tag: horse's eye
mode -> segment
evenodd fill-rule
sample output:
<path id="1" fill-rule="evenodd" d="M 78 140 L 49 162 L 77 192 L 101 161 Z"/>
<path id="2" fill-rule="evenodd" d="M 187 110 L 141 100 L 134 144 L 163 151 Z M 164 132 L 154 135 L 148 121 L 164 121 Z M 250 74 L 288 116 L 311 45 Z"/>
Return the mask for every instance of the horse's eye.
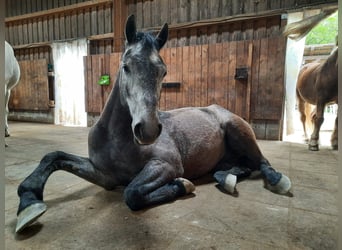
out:
<path id="1" fill-rule="evenodd" d="M 127 65 L 123 65 L 123 69 L 125 73 L 129 73 L 130 71 L 128 66 Z"/>
<path id="2" fill-rule="evenodd" d="M 164 78 L 167 74 L 167 71 L 165 71 L 163 75 Z"/>

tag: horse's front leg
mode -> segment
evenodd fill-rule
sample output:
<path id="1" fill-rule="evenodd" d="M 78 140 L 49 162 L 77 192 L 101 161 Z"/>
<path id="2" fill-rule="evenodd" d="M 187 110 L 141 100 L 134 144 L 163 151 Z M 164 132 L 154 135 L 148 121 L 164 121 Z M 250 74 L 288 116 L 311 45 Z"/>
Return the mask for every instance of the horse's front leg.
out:
<path id="1" fill-rule="evenodd" d="M 335 121 L 334 129 L 331 137 L 331 145 L 333 149 L 334 150 L 338 150 L 338 116 L 336 116 Z"/>
<path id="2" fill-rule="evenodd" d="M 309 150 L 314 151 L 318 151 L 319 149 L 318 143 L 319 139 L 319 132 L 322 124 L 324 120 L 324 116 L 323 116 L 325 104 L 321 102 L 318 102 L 316 108 L 316 115 L 315 115 L 313 120 L 314 124 L 314 129 L 311 135 L 311 137 L 309 143 Z"/>
<path id="3" fill-rule="evenodd" d="M 43 193 L 45 184 L 48 178 L 54 171 L 61 170 L 65 170 L 91 182 L 107 189 L 113 189 L 114 185 L 113 180 L 108 176 L 97 170 L 90 160 L 87 158 L 65 153 L 60 151 L 56 151 L 45 155 L 38 166 L 18 187 L 18 195 L 20 198 L 19 208 L 17 213 L 18 217 L 16 229 L 17 233 L 29 225 L 33 222 L 46 211 L 46 206 L 43 201 Z"/>
<path id="4" fill-rule="evenodd" d="M 182 173 L 176 167 L 165 161 L 157 159 L 154 159 L 147 163 L 147 164 L 143 169 L 132 181 L 126 188 L 124 192 L 124 197 L 127 204 L 132 210 L 137 210 L 142 209 L 148 206 L 155 205 L 175 200 L 178 197 L 185 195 L 194 191 L 196 187 L 188 180 L 180 177 Z"/>
<path id="5" fill-rule="evenodd" d="M 9 111 L 8 104 L 10 96 L 10 89 L 6 89 L 5 92 L 5 137 L 9 137 L 10 136 L 8 126 L 8 115 Z"/>

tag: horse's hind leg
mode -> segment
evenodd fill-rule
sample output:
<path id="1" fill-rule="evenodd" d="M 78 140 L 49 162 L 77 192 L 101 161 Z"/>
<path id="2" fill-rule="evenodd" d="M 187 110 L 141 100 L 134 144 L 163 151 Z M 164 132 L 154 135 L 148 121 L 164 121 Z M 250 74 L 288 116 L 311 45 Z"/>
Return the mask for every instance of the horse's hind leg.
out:
<path id="1" fill-rule="evenodd" d="M 5 137 L 9 137 L 10 136 L 8 126 L 8 115 L 9 111 L 8 104 L 10 96 L 10 92 L 11 90 L 5 87 L 6 88 L 5 91 Z"/>
<path id="2" fill-rule="evenodd" d="M 333 149 L 334 150 L 338 150 L 338 118 L 336 115 L 334 128 L 331 138 L 331 145 Z"/>
<path id="3" fill-rule="evenodd" d="M 17 233 L 29 225 L 46 211 L 46 206 L 43 201 L 43 193 L 45 184 L 49 176 L 55 171 L 60 170 L 64 170 L 74 174 L 91 182 L 107 189 L 113 189 L 114 187 L 111 179 L 96 169 L 88 158 L 81 157 L 65 153 L 60 151 L 56 151 L 45 155 L 38 166 L 18 187 L 18 196 L 20 197 L 20 201 L 17 214 L 18 218 L 16 229 Z"/>
<path id="4" fill-rule="evenodd" d="M 313 120 L 314 122 L 314 129 L 311 135 L 311 137 L 309 143 L 309 150 L 314 151 L 318 151 L 319 149 L 318 143 L 319 139 L 319 134 L 321 126 L 324 120 L 324 110 L 325 104 L 321 102 L 318 102 L 316 108 L 316 115 L 315 115 Z"/>
<path id="5" fill-rule="evenodd" d="M 300 113 L 300 119 L 303 127 L 304 135 L 304 139 L 307 143 L 308 140 L 308 137 L 306 129 L 306 120 L 305 103 L 304 101 L 300 96 L 298 92 L 297 93 L 298 109 Z"/>
<path id="6" fill-rule="evenodd" d="M 155 205 L 175 200 L 178 197 L 185 195 L 194 191 L 195 187 L 189 180 L 182 178 L 178 178 L 182 173 L 175 168 L 177 164 L 171 164 L 165 161 L 157 159 L 154 159 L 147 163 L 143 169 L 132 181 L 126 188 L 124 192 L 124 198 L 128 206 L 133 210 L 137 210 L 142 209 L 148 206 Z"/>
<path id="7" fill-rule="evenodd" d="M 288 177 L 278 172 L 273 169 L 268 161 L 262 154 L 257 144 L 254 132 L 253 131 L 249 124 L 239 117 L 234 115 L 229 120 L 226 125 L 226 140 L 227 154 L 232 155 L 237 159 L 239 163 L 239 167 L 247 169 L 244 174 L 248 174 L 248 171 L 260 171 L 266 182 L 266 187 L 272 191 L 277 193 L 284 194 L 288 192 L 291 187 L 291 183 Z"/>

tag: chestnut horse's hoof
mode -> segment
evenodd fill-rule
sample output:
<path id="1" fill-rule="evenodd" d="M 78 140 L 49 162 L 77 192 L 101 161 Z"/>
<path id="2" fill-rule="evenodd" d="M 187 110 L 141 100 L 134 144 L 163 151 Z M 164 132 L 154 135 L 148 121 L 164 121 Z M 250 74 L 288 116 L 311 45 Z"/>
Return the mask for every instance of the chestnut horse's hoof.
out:
<path id="1" fill-rule="evenodd" d="M 27 207 L 19 213 L 17 220 L 17 224 L 16 227 L 15 232 L 18 233 L 31 224 L 36 220 L 46 211 L 47 207 L 44 203 L 35 203 Z"/>
<path id="2" fill-rule="evenodd" d="M 332 145 L 332 149 L 334 150 L 338 150 L 338 145 Z"/>
<path id="3" fill-rule="evenodd" d="M 319 146 L 317 145 L 313 145 L 309 144 L 309 150 L 312 151 L 319 151 Z"/>

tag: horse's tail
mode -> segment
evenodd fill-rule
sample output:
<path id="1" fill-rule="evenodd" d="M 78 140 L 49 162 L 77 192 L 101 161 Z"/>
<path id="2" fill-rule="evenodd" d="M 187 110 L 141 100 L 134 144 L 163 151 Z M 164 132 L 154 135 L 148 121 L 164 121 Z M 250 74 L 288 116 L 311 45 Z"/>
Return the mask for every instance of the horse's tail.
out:
<path id="1" fill-rule="evenodd" d="M 307 131 L 310 135 L 311 134 L 313 130 L 313 120 L 316 114 L 316 107 L 307 102 L 305 102 L 305 108 L 306 122 L 305 120 Z"/>
<path id="2" fill-rule="evenodd" d="M 339 7 L 335 6 L 331 8 L 324 9 L 318 14 L 302 20 L 286 25 L 283 34 L 285 36 L 295 40 L 299 40 L 301 39 L 309 33 L 319 22 L 327 17 L 337 11 L 338 8 Z"/>

